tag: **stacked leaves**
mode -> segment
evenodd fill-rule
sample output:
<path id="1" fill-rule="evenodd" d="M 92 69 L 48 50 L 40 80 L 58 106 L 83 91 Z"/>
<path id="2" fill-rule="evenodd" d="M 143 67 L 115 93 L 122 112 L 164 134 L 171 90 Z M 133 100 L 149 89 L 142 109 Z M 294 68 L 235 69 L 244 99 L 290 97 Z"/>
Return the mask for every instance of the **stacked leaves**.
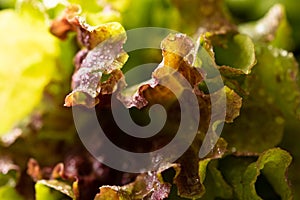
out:
<path id="1" fill-rule="evenodd" d="M 300 153 L 297 147 L 300 113 L 300 94 L 297 62 L 290 50 L 298 47 L 293 45 L 290 28 L 283 5 L 276 4 L 260 20 L 239 24 L 234 23 L 234 15 L 228 11 L 223 1 L 194 0 L 190 1 L 129 1 L 69 1 L 74 4 L 48 6 L 35 0 L 19 1 L 14 9 L 0 10 L 1 25 L 6 29 L 1 32 L 1 59 L 0 74 L 2 78 L 0 95 L 2 103 L 0 134 L 0 199 L 9 199 L 125 199 L 292 199 L 300 196 L 297 192 L 300 181 L 298 173 Z M 156 170 L 140 174 L 133 174 L 116 171 L 102 164 L 86 152 L 78 137 L 73 124 L 71 109 L 66 107 L 83 105 L 88 108 L 96 108 L 101 123 L 106 125 L 109 136 L 131 151 L 152 151 L 163 146 L 173 138 L 180 120 L 180 110 L 175 94 L 159 83 L 162 79 L 172 75 L 166 65 L 178 72 L 188 81 L 197 97 L 199 109 L 201 113 L 198 132 L 190 148 L 174 163 L 165 163 Z M 109 100 L 114 92 L 120 92 L 119 99 L 143 125 L 147 122 L 147 113 L 152 104 L 162 104 L 166 109 L 169 117 L 159 136 L 145 142 L 133 141 L 118 129 L 113 122 Z M 216 128 L 220 122 L 218 117 L 212 118 L 210 97 L 219 92 L 208 93 L 204 80 L 210 79 L 205 72 L 206 62 L 210 62 L 220 73 L 224 82 L 224 87 L 218 89 L 225 91 L 227 101 L 224 127 L 221 137 L 208 155 L 199 159 L 198 152 L 211 122 Z M 134 57 L 123 49 L 126 38 L 126 29 L 143 26 L 160 26 L 177 29 L 180 33 L 170 35 L 161 41 L 161 55 L 147 52 Z M 124 69 L 130 68 L 130 58 L 134 64 L 145 62 L 150 56 L 161 62 L 153 72 L 150 80 L 125 89 Z M 168 83 L 176 85 L 176 80 L 170 78 Z M 195 51 L 201 60 L 196 60 Z M 72 76 L 74 60 L 75 69 Z M 54 35 L 63 40 L 59 41 Z"/>

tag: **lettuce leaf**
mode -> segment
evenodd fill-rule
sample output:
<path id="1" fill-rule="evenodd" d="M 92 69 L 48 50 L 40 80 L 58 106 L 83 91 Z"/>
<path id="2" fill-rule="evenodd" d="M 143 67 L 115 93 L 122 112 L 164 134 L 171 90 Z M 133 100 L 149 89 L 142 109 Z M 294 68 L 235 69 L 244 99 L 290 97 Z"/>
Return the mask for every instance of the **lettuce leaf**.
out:
<path id="1" fill-rule="evenodd" d="M 23 200 L 23 199 L 20 194 L 16 191 L 14 187 L 15 187 L 19 179 L 20 175 L 20 170 L 19 166 L 15 165 L 8 157 L 0 157 L 0 198 L 4 200 L 16 199 L 17 200 Z"/>
<path id="2" fill-rule="evenodd" d="M 167 165 L 155 172 L 147 172 L 149 173 L 139 175 L 134 182 L 124 186 L 119 187 L 117 186 L 102 186 L 100 189 L 100 193 L 96 195 L 95 200 L 104 200 L 108 199 L 115 200 L 119 200 L 142 199 L 163 199 L 168 197 L 170 191 L 171 185 L 170 183 L 164 182 L 162 174 L 165 171 L 172 168 L 176 171 L 175 178 L 180 170 L 179 165 L 173 164 L 169 164 L 171 165 Z"/>
<path id="3" fill-rule="evenodd" d="M 290 50 L 294 48 L 294 44 L 291 35 L 292 33 L 291 28 L 286 17 L 285 9 L 282 4 L 277 4 L 272 7 L 264 17 L 254 22 L 245 23 L 239 25 L 239 31 L 242 33 L 248 34 L 253 40 L 268 43 L 276 47 L 281 48 L 286 50 Z"/>
<path id="4" fill-rule="evenodd" d="M 13 200 L 11 199 L 18 200 L 24 200 L 20 194 L 18 194 L 14 187 L 12 187 L 8 185 L 4 186 L 1 186 L 0 189 L 0 198 L 4 200 Z"/>
<path id="5" fill-rule="evenodd" d="M 223 172 L 225 179 L 233 187 L 234 191 L 234 197 L 237 199 L 264 199 L 260 195 L 268 195 L 266 194 L 259 194 L 256 192 L 260 189 L 258 185 L 256 185 L 257 179 L 260 174 L 264 175 L 271 185 L 276 193 L 283 199 L 292 199 L 292 195 L 290 187 L 286 179 L 286 174 L 287 168 L 290 164 L 292 159 L 289 153 L 283 150 L 278 148 L 273 148 L 275 149 L 270 149 L 262 153 L 254 163 L 253 158 L 229 157 L 224 158 L 220 164 L 221 171 Z"/>
<path id="6" fill-rule="evenodd" d="M 67 199 L 75 199 L 71 186 L 59 181 L 55 180 L 39 180 L 35 185 L 36 195 L 36 199 L 39 200 L 48 200 Z M 54 189 L 54 191 L 52 190 L 51 192 L 51 189 Z"/>
<path id="7" fill-rule="evenodd" d="M 2 142 L 0 148 L 0 199 L 7 199 L 49 199 L 257 199 L 292 199 L 293 195 L 288 180 L 291 180 L 297 199 L 299 156 L 297 146 L 300 112 L 300 100 L 298 66 L 293 54 L 283 49 L 291 50 L 293 46 L 289 24 L 289 11 L 281 5 L 276 5 L 261 19 L 236 26 L 222 0 L 180 1 L 176 0 L 140 1 L 129 0 L 121 1 L 111 0 L 95 1 L 71 0 L 67 3 L 48 7 L 36 0 L 23 0 L 18 2 L 15 10 L 0 10 L 1 24 L 9 31 L 0 33 L 3 43 L 0 72 L 2 80 L 0 96 L 3 113 L 1 117 L 0 134 Z M 147 151 L 160 148 L 174 137 L 179 122 L 180 108 L 174 94 L 162 84 L 167 81 L 183 97 L 188 89 L 197 97 L 196 106 L 201 113 L 198 131 L 193 143 L 182 156 L 172 163 L 159 162 L 157 169 L 141 174 L 132 174 L 120 172 L 103 165 L 88 153 L 77 136 L 73 122 L 71 110 L 63 107 L 64 96 L 70 91 L 69 82 L 71 82 L 71 93 L 65 97 L 65 106 L 83 105 L 89 108 L 95 107 L 101 124 L 109 129 L 108 138 L 116 138 L 114 142 L 130 151 Z M 134 64 L 153 58 L 161 63 L 154 69 L 151 79 L 128 87 L 124 77 L 128 55 L 122 48 L 126 38 L 125 29 L 141 26 L 153 26 L 174 27 L 184 33 L 171 34 L 161 41 L 161 56 L 152 52 L 134 59 Z M 148 120 L 148 112 L 151 106 L 158 103 L 165 107 L 169 118 L 159 134 L 148 140 L 132 140 L 123 134 L 113 122 L 109 100 L 115 94 L 130 112 L 134 120 L 144 125 Z M 212 97 L 218 100 L 216 104 L 224 107 L 221 100 L 226 94 L 226 111 L 211 112 Z M 183 87 L 174 74 L 178 73 L 190 83 L 191 89 Z M 221 139 L 213 135 L 222 127 L 222 122 L 226 122 Z M 202 147 L 210 151 L 204 158 L 199 158 L 199 151 Z M 258 14 L 259 7 L 266 4 L 260 2 L 255 4 L 254 15 Z M 244 1 L 241 10 L 247 11 L 251 2 Z M 64 41 L 60 43 L 49 34 L 48 29 L 56 36 Z M 220 70 L 221 76 L 210 73 L 212 69 Z M 74 73 L 71 62 L 76 50 Z M 276 146 L 286 148 L 294 157 L 293 163 L 289 153 Z M 223 79 L 225 86 L 219 84 L 218 77 Z M 209 84 L 214 84 L 214 91 L 209 91 Z M 208 133 L 212 133 L 207 144 L 205 140 Z M 50 28 L 45 22 L 53 18 Z M 40 162 L 31 159 L 26 163 L 31 156 Z M 290 174 L 287 169 L 291 163 Z"/>
<path id="8" fill-rule="evenodd" d="M 2 46 L 0 54 L 1 63 L 0 72 L 1 82 L 0 86 L 1 90 L 0 94 L 1 104 L 1 112 L 0 117 L 2 121 L 0 128 L 0 135 L 6 134 L 23 119 L 32 112 L 39 102 L 41 100 L 45 86 L 49 83 L 53 74 L 56 64 L 55 59 L 59 52 L 58 43 L 56 39 L 47 31 L 47 27 L 45 23 L 41 25 L 39 19 L 31 18 L 31 22 L 24 19 L 22 15 L 12 10 L 5 10 L 0 11 L 1 27 L 6 27 L 5 31 L 1 31 L 0 36 L 2 38 L 7 38 L 2 41 Z M 19 107 L 20 102 L 26 106 Z M 19 34 L 21 30 L 23 34 Z"/>

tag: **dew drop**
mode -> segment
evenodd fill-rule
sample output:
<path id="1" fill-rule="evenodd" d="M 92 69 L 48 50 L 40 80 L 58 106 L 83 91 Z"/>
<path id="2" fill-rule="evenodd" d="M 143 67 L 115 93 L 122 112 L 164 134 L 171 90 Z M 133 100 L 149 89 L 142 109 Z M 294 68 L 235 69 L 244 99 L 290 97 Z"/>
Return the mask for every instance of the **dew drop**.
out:
<path id="1" fill-rule="evenodd" d="M 221 155 L 222 154 L 222 150 L 219 148 L 218 147 L 216 151 L 218 155 Z"/>
<path id="2" fill-rule="evenodd" d="M 187 183 L 190 185 L 195 185 L 199 183 L 199 178 L 191 178 L 187 180 Z"/>
<path id="3" fill-rule="evenodd" d="M 170 35 L 168 38 L 169 41 L 175 41 L 176 39 L 177 38 L 173 35 Z"/>
<path id="4" fill-rule="evenodd" d="M 162 156 L 158 155 L 154 157 L 152 158 L 154 159 L 152 159 L 154 163 L 158 163 L 162 160 Z"/>
<path id="5" fill-rule="evenodd" d="M 62 186 L 57 186 L 57 187 L 58 190 L 62 190 L 63 189 Z"/>
<path id="6" fill-rule="evenodd" d="M 184 35 L 182 34 L 176 34 L 175 37 L 179 39 L 184 37 Z"/>

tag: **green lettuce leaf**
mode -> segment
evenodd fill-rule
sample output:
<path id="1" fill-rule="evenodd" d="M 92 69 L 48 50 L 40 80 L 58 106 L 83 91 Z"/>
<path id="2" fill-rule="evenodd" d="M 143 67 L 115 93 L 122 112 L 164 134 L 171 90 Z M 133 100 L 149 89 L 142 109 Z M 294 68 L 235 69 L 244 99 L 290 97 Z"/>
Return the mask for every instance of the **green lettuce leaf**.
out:
<path id="1" fill-rule="evenodd" d="M 276 4 L 280 4 L 284 6 L 286 11 L 287 18 L 291 26 L 293 31 L 292 34 L 293 40 L 294 40 L 297 47 L 298 48 L 299 48 L 300 40 L 298 36 L 300 31 L 299 21 L 300 17 L 299 18 L 298 1 L 296 0 L 280 0 L 262 1 L 256 2 L 249 0 L 238 1 L 234 0 L 225 0 L 226 4 L 229 8 L 232 14 L 236 17 L 238 22 L 244 21 L 255 20 L 259 19 L 260 18 L 267 13 L 269 9 L 270 9 Z"/>
<path id="2" fill-rule="evenodd" d="M 0 198 L 3 200 L 24 200 L 20 194 L 18 194 L 14 187 L 12 187 L 8 185 L 4 186 L 1 186 L 0 189 Z"/>
<path id="3" fill-rule="evenodd" d="M 240 153 L 258 153 L 266 150 L 279 144 L 283 136 L 286 120 L 299 119 L 299 104 L 300 98 L 299 87 L 297 82 L 298 78 L 298 65 L 292 54 L 284 50 L 262 44 L 257 44 L 255 50 L 257 60 L 257 64 L 252 68 L 252 73 L 243 79 L 244 87 L 247 91 L 248 95 L 244 95 L 244 100 L 241 112 L 241 116 L 236 120 L 234 124 L 226 124 L 222 136 L 228 141 L 229 145 Z M 260 113 L 259 117 L 256 113 Z M 262 120 L 257 120 L 259 118 Z"/>
<path id="4" fill-rule="evenodd" d="M 200 35 L 201 44 L 210 54 L 214 58 L 220 72 L 225 85 L 234 91 L 242 97 L 250 93 L 245 82 L 245 80 L 248 74 L 250 74 L 252 69 L 255 65 L 257 61 L 255 53 L 255 46 L 251 38 L 244 34 L 240 34 L 233 32 L 229 32 L 228 34 L 213 32 L 209 32 Z"/>
<path id="5" fill-rule="evenodd" d="M 298 120 L 293 120 L 289 119 L 286 123 L 287 124 L 285 128 L 284 136 L 280 145 L 281 148 L 286 149 L 288 150 L 291 155 L 292 155 L 293 159 L 291 166 L 289 168 L 288 179 L 292 188 L 294 196 L 294 199 L 299 199 L 300 197 L 300 190 L 299 192 L 300 184 L 300 176 L 299 172 L 300 164 L 300 151 L 298 147 L 299 147 L 299 134 L 298 130 L 300 129 L 300 125 Z"/>
<path id="6" fill-rule="evenodd" d="M 63 182 L 55 180 L 39 180 L 35 185 L 36 197 L 35 195 L 36 200 L 49 200 L 68 199 L 75 199 L 71 186 Z"/>
<path id="7" fill-rule="evenodd" d="M 240 116 L 232 124 L 225 124 L 222 135 L 229 145 L 229 149 L 231 149 L 237 154 L 242 154 L 249 155 L 253 154 L 260 153 L 270 148 L 274 147 L 280 143 L 282 138 L 285 124 L 285 120 L 283 116 L 279 110 L 274 105 L 269 103 L 265 101 L 265 97 L 260 95 L 258 92 L 251 92 L 249 97 L 243 100 L 243 105 L 240 112 Z M 260 113 L 258 117 L 257 113 Z"/>
<path id="8" fill-rule="evenodd" d="M 265 94 L 269 97 L 268 101 L 275 104 L 281 111 L 284 115 L 286 117 L 292 116 L 296 118 L 300 119 L 300 89 L 298 83 L 298 64 L 295 59 L 292 53 L 270 46 L 260 45 L 256 45 L 256 51 L 258 63 L 255 67 L 254 72 L 259 79 L 261 83 L 262 93 L 267 93 Z"/>
<path id="9" fill-rule="evenodd" d="M 205 177 L 204 185 L 206 189 L 205 194 L 199 199 L 208 199 L 206 200 L 218 198 L 227 199 L 232 199 L 233 197 L 233 190 L 231 186 L 225 181 L 223 176 L 222 174 L 218 168 L 218 161 L 216 160 L 212 160 L 214 161 L 209 162 L 206 170 Z"/>
<path id="10" fill-rule="evenodd" d="M 240 199 L 256 199 L 260 200 L 263 199 L 260 195 L 267 196 L 267 193 L 258 193 L 258 191 L 262 189 L 263 186 L 257 185 L 257 181 L 260 174 L 266 177 L 267 180 L 272 187 L 276 193 L 275 195 L 279 195 L 283 200 L 292 199 L 292 195 L 290 187 L 286 179 L 286 174 L 287 168 L 291 162 L 291 158 L 290 154 L 285 151 L 278 148 L 270 149 L 264 152 L 258 157 L 257 161 L 253 162 L 253 158 L 229 157 L 224 159 L 220 164 L 221 170 L 225 178 L 228 182 L 234 189 L 234 194 L 235 198 Z"/>
<path id="11" fill-rule="evenodd" d="M 9 8 L 13 8 L 15 4 L 16 0 L 4 0 L 0 2 L 0 8 L 2 9 Z"/>
<path id="12" fill-rule="evenodd" d="M 219 41 L 213 41 L 216 63 L 220 66 L 221 73 L 231 73 L 235 76 L 241 74 L 250 74 L 252 67 L 256 64 L 255 51 L 254 45 L 250 37 L 242 34 L 237 34 L 232 37 L 226 40 L 220 44 L 215 44 Z"/>
<path id="13" fill-rule="evenodd" d="M 2 122 L 0 128 L 0 136 L 11 130 L 21 120 L 31 113 L 33 109 L 37 106 L 42 97 L 45 86 L 49 83 L 53 74 L 56 64 L 55 58 L 58 56 L 59 50 L 57 41 L 48 31 L 48 29 L 44 20 L 42 24 L 40 19 L 35 19 L 34 13 L 30 18 L 29 14 L 18 13 L 12 10 L 4 10 L 0 12 L 0 23 L 1 27 L 5 27 L 5 31 L 1 31 L 0 37 L 5 39 L 1 42 L 2 46 L 0 50 L 0 60 L 1 58 L 0 75 L 1 80 L 0 87 L 1 91 L 0 93 L 1 111 L 0 118 Z M 19 106 L 21 101 L 24 106 Z M 43 11 L 35 10 L 38 13 Z"/>
<path id="14" fill-rule="evenodd" d="M 222 33 L 223 34 L 229 32 L 235 31 L 236 29 L 235 25 L 230 22 L 229 15 L 225 8 L 222 0 L 211 1 L 207 0 L 172 0 L 174 6 L 178 8 L 181 19 L 180 20 L 181 26 L 181 31 L 183 31 L 190 34 L 210 32 Z"/>
<path id="15" fill-rule="evenodd" d="M 285 49 L 290 50 L 294 48 L 294 44 L 293 40 L 291 36 L 292 32 L 286 17 L 285 10 L 283 6 L 279 4 L 277 4 L 272 7 L 264 17 L 257 21 L 243 24 L 239 25 L 239 30 L 241 33 L 248 34 L 254 41 L 258 41 L 268 43 L 276 47 Z"/>
<path id="16" fill-rule="evenodd" d="M 88 24 L 92 25 L 96 25 L 104 23 L 113 22 L 121 22 L 122 20 L 122 16 L 120 12 L 127 8 L 129 4 L 129 0 L 125 0 L 121 2 L 119 0 L 118 3 L 113 0 L 102 0 L 104 1 L 91 0 L 87 2 L 83 0 L 69 0 L 69 2 L 73 4 L 80 5 L 82 9 L 82 16 L 84 16 Z"/>
<path id="17" fill-rule="evenodd" d="M 19 166 L 15 165 L 8 157 L 2 157 L 1 155 L 0 160 L 0 198 L 4 200 L 10 200 L 12 199 L 21 200 L 23 199 L 20 194 L 16 191 L 15 186 L 16 186 L 20 176 L 20 170 Z"/>
<path id="18" fill-rule="evenodd" d="M 17 182 L 20 175 L 20 169 L 17 165 L 13 164 L 12 160 L 6 157 L 1 157 L 0 160 L 0 187 L 7 185 L 11 186 L 15 186 Z"/>

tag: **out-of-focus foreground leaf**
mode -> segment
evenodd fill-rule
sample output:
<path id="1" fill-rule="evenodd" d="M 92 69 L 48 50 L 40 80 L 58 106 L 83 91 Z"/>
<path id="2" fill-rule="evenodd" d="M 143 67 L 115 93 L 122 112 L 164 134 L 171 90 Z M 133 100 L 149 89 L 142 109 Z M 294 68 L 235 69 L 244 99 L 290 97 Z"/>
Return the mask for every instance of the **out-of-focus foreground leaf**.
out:
<path id="1" fill-rule="evenodd" d="M 15 4 L 16 0 L 4 0 L 0 2 L 0 9 L 11 8 L 13 8 Z"/>
<path id="2" fill-rule="evenodd" d="M 16 190 L 15 188 L 14 188 L 19 178 L 20 174 L 20 169 L 17 165 L 13 164 L 11 160 L 7 158 L 3 157 L 1 157 L 0 160 L 0 198 L 4 200 L 10 200 L 12 199 L 21 200 L 23 199 Z"/>
<path id="3" fill-rule="evenodd" d="M 0 198 L 3 200 L 23 200 L 23 199 L 17 192 L 14 187 L 8 186 L 9 185 L 0 187 Z"/>
<path id="4" fill-rule="evenodd" d="M 56 63 L 54 58 L 57 57 L 59 52 L 57 40 L 48 32 L 46 22 L 39 18 L 35 20 L 34 16 L 28 20 L 29 16 L 23 13 L 19 13 L 13 10 L 4 10 L 0 12 L 0 26 L 6 28 L 0 32 L 0 38 L 2 38 L 0 53 L 1 66 L 0 67 L 0 76 L 1 80 L 0 87 L 1 90 L 0 95 L 1 114 L 0 115 L 1 122 L 0 129 L 0 135 L 7 133 L 31 112 L 41 100 L 45 86 L 49 83 L 55 69 Z"/>

